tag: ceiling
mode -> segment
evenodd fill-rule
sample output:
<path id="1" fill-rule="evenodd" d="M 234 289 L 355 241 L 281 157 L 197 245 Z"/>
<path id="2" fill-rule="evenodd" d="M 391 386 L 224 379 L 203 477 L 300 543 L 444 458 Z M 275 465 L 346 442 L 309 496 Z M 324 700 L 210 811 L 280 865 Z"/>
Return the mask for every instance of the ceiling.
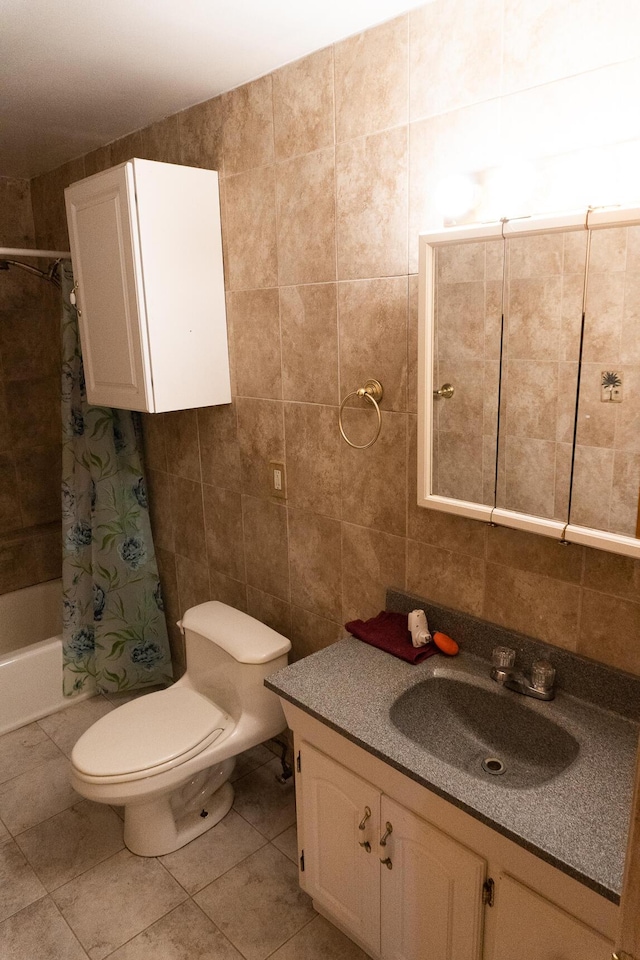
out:
<path id="1" fill-rule="evenodd" d="M 100 0 L 2 0 L 0 14 L 0 176 L 29 178 L 148 124 L 242 84 L 317 49 L 422 4 L 425 0 Z"/>

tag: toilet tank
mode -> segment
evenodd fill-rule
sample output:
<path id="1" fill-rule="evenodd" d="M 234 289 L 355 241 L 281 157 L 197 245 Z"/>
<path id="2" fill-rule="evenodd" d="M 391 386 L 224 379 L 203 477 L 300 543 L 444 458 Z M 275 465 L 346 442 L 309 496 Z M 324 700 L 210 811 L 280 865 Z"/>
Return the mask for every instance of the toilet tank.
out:
<path id="1" fill-rule="evenodd" d="M 286 666 L 291 645 L 288 639 L 252 617 L 219 601 L 210 601 L 186 610 L 180 624 L 185 640 L 187 671 L 183 681 L 215 702 L 235 719 L 239 719 L 241 714 L 254 716 L 257 722 L 267 725 L 273 731 L 266 736 L 273 736 L 286 725 L 278 697 L 264 687 L 264 678 Z"/>

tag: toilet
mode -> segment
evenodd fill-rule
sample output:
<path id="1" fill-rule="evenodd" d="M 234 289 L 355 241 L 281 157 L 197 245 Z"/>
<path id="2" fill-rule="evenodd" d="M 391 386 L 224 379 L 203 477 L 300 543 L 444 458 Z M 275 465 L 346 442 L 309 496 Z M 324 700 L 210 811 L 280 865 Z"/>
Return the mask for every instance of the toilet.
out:
<path id="1" fill-rule="evenodd" d="M 132 852 L 141 856 L 159 856 L 180 848 L 220 821 L 233 805 L 234 792 L 229 780 L 238 754 L 282 732 L 287 727 L 278 697 L 263 685 L 264 678 L 287 665 L 290 641 L 251 616 L 215 600 L 188 609 L 178 624 L 185 638 L 186 672 L 172 687 L 137 698 L 119 707 L 97 721 L 76 741 L 71 758 L 71 784 L 80 795 L 96 802 L 124 806 L 124 842 Z"/>

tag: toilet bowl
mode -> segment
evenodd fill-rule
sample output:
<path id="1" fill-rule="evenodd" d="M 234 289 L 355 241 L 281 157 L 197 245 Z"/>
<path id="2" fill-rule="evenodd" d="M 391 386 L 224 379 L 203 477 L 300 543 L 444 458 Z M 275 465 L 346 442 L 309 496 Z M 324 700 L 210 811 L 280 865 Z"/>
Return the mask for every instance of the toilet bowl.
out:
<path id="1" fill-rule="evenodd" d="M 232 806 L 234 793 L 229 780 L 238 754 L 285 730 L 286 722 L 277 696 L 265 688 L 263 679 L 286 665 L 290 641 L 255 619 L 216 600 L 188 609 L 179 625 L 185 638 L 186 673 L 167 690 L 147 694 L 119 707 L 97 721 L 78 739 L 71 756 L 71 782 L 76 792 L 93 801 L 125 806 L 124 842 L 138 856 L 159 856 L 180 848 L 221 820 Z"/>

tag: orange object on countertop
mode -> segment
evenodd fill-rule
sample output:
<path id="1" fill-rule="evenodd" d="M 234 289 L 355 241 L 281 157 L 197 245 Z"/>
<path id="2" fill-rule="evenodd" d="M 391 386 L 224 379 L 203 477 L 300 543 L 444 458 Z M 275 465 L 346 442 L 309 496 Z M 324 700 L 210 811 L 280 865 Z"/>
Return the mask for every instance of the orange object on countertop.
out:
<path id="1" fill-rule="evenodd" d="M 440 651 L 448 655 L 453 656 L 459 652 L 459 645 L 451 637 L 440 632 L 435 632 L 433 635 L 433 641 Z"/>

